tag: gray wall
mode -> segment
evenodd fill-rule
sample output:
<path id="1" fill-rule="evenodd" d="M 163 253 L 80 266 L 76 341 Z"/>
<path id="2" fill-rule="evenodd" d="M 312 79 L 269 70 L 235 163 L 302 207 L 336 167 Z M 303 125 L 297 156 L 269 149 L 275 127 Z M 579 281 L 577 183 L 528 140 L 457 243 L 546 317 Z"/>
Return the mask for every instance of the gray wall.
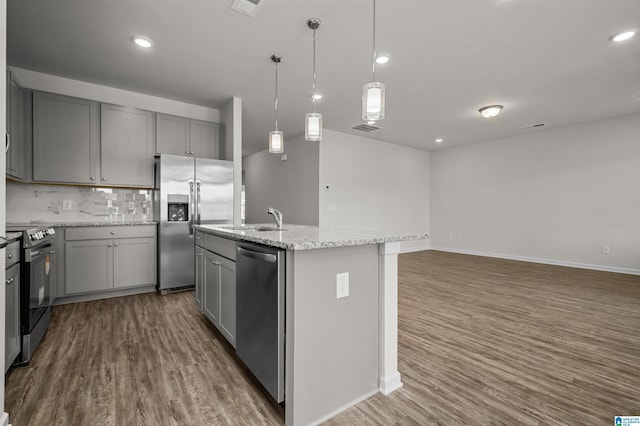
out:
<path id="1" fill-rule="evenodd" d="M 270 205 L 282 212 L 284 217 L 284 223 L 311 225 L 318 225 L 318 173 L 319 163 L 318 142 L 307 142 L 302 136 L 292 140 L 285 140 L 285 153 L 288 157 L 287 161 L 281 161 L 281 154 L 271 154 L 267 151 L 263 151 L 244 158 L 244 179 L 246 195 L 246 223 L 258 223 L 273 222 L 272 217 L 264 212 Z M 265 134 L 265 145 L 267 139 Z"/>
<path id="2" fill-rule="evenodd" d="M 429 184 L 430 152 L 383 142 L 364 137 L 326 130 L 320 145 L 320 226 L 379 230 L 411 234 L 420 233 L 429 233 Z M 401 246 L 403 251 L 428 248 L 428 240 L 403 242 Z"/>
<path id="3" fill-rule="evenodd" d="M 543 131 L 537 131 L 510 138 L 433 152 L 431 166 L 431 211 L 432 247 L 509 257 L 519 257 L 536 261 L 547 260 L 579 266 L 604 266 L 608 269 L 640 273 L 640 113 L 611 119 Z M 601 245 L 610 245 L 610 254 L 601 254 Z"/>

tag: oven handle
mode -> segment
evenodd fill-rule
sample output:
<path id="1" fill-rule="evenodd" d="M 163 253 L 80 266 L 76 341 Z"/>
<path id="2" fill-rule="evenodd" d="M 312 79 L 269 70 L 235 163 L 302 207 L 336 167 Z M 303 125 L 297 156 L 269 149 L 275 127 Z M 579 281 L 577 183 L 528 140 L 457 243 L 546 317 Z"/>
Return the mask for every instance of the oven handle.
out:
<path id="1" fill-rule="evenodd" d="M 48 254 L 53 255 L 57 252 L 54 250 L 35 250 L 33 251 L 26 251 L 25 254 L 25 262 L 31 262 L 35 260 L 39 257 Z"/>

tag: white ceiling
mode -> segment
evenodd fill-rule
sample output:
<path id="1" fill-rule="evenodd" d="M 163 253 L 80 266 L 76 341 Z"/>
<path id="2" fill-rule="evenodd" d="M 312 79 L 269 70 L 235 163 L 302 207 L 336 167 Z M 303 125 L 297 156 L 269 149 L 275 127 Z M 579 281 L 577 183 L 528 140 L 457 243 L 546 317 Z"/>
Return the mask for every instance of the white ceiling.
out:
<path id="1" fill-rule="evenodd" d="M 218 108 L 234 95 L 243 98 L 244 127 L 244 155 L 266 149 L 267 133 L 274 128 L 274 69 L 269 57 L 273 52 L 284 56 L 279 70 L 280 110 L 279 127 L 285 132 L 285 142 L 304 132 L 303 115 L 310 110 L 312 32 L 306 25 L 307 18 L 318 17 L 323 21 L 317 33 L 317 83 L 324 98 L 317 109 L 323 113 L 325 128 L 430 150 L 538 131 L 521 127 L 542 122 L 549 128 L 640 111 L 640 37 L 615 45 L 607 40 L 614 33 L 629 28 L 640 28 L 640 0 L 377 0 L 377 51 L 390 53 L 392 61 L 378 68 L 377 76 L 387 87 L 387 117 L 380 124 L 382 129 L 368 134 L 351 129 L 361 123 L 361 86 L 371 80 L 372 0 L 264 0 L 254 18 L 230 10 L 231 0 L 8 0 L 8 61 L 9 65 Z M 480 119 L 477 108 L 494 102 L 506 106 L 502 115 L 492 120 Z M 156 43 L 146 52 L 130 43 L 134 34 L 146 35 Z M 439 136 L 446 140 L 440 145 L 433 141 Z"/>

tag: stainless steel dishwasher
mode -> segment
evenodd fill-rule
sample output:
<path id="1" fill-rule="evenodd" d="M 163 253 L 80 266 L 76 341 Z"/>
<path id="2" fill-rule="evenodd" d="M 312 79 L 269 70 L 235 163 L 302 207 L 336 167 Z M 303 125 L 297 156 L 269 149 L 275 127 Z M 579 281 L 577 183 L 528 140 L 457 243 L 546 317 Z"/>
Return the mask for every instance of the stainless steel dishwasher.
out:
<path id="1" fill-rule="evenodd" d="M 285 250 L 254 244 L 241 242 L 237 245 L 236 268 L 236 352 L 238 356 L 278 403 L 284 401 L 285 327 Z"/>

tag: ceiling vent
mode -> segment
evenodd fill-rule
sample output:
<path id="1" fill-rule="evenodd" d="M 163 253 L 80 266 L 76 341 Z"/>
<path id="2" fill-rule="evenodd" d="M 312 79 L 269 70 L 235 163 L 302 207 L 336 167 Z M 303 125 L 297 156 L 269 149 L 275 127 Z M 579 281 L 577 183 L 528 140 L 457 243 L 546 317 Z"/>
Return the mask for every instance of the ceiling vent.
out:
<path id="1" fill-rule="evenodd" d="M 361 124 L 354 127 L 352 128 L 355 130 L 357 130 L 365 132 L 370 132 L 381 129 L 378 127 L 377 127 L 365 124 Z"/>
<path id="2" fill-rule="evenodd" d="M 233 0 L 233 1 L 230 7 L 234 10 L 248 16 L 254 16 L 258 8 L 265 0 Z"/>

